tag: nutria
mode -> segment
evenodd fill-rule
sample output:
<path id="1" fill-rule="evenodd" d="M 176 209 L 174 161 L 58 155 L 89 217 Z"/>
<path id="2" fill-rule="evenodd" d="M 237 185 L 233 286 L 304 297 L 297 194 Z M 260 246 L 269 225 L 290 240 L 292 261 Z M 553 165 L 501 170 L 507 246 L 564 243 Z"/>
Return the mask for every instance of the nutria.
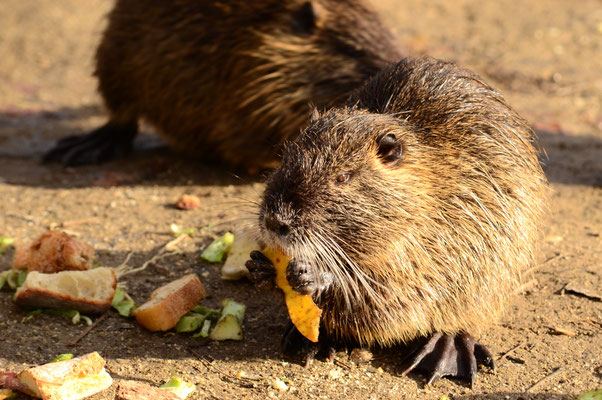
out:
<path id="1" fill-rule="evenodd" d="M 231 165 L 261 167 L 275 163 L 279 143 L 299 133 L 310 112 L 310 103 L 320 108 L 342 105 L 353 89 L 384 67 L 401 58 L 401 52 L 375 12 L 362 0 L 259 0 L 255 1 L 179 0 L 170 1 L 118 0 L 108 19 L 108 25 L 96 54 L 96 75 L 99 80 L 99 90 L 110 113 L 110 122 L 87 135 L 64 138 L 45 157 L 45 161 L 59 161 L 67 165 L 94 163 L 114 158 L 130 151 L 133 139 L 138 131 L 138 120 L 143 119 L 153 125 L 175 150 L 206 159 L 222 160 Z"/>
<path id="2" fill-rule="evenodd" d="M 340 342 L 387 347 L 424 338 L 404 373 L 415 368 L 430 370 L 429 383 L 448 375 L 474 380 L 478 362 L 493 367 L 491 353 L 468 333 L 478 333 L 500 314 L 521 279 L 521 273 L 533 262 L 538 230 L 546 200 L 547 185 L 533 145 L 535 138 L 527 123 L 508 106 L 503 97 L 473 73 L 449 63 L 427 58 L 407 58 L 377 74 L 350 96 L 346 105 L 317 114 L 295 140 L 284 145 L 282 163 L 269 177 L 258 214 L 258 234 L 261 244 L 279 248 L 294 259 L 287 266 L 287 279 L 296 291 L 310 295 L 323 310 L 319 343 L 313 346 L 290 326 L 283 341 L 285 352 L 301 348 L 312 358 L 317 350 Z M 253 252 L 248 265 L 251 280 L 260 286 L 273 279 L 273 267 L 260 252 Z"/>

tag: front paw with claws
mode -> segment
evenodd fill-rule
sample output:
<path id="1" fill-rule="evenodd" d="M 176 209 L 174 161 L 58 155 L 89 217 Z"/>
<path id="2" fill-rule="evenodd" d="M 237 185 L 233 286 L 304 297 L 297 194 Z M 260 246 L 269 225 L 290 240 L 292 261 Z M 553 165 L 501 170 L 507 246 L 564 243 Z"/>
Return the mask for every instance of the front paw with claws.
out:
<path id="1" fill-rule="evenodd" d="M 414 369 L 427 371 L 430 375 L 427 384 L 431 384 L 443 377 L 450 376 L 467 380 L 472 389 L 477 373 L 477 365 L 481 364 L 494 369 L 493 357 L 487 348 L 476 341 L 473 337 L 466 333 L 462 333 L 454 335 L 447 335 L 440 333 L 435 333 L 423 343 L 417 346 L 416 350 L 410 355 L 410 365 L 403 370 L 401 374 L 406 374 Z"/>
<path id="2" fill-rule="evenodd" d="M 319 301 L 323 294 L 327 292 L 333 282 L 333 276 L 329 273 L 323 273 L 318 277 L 315 269 L 308 263 L 299 259 L 292 259 L 287 266 L 286 273 L 286 277 L 293 290 L 303 295 L 307 295 L 311 296 L 318 306 Z"/>
<path id="3" fill-rule="evenodd" d="M 298 259 L 292 259 L 287 266 L 286 271 L 286 277 L 293 290 L 303 295 L 312 295 L 319 289 L 313 268 L 308 264 Z"/>
<path id="4" fill-rule="evenodd" d="M 266 291 L 270 289 L 274 286 L 274 280 L 276 275 L 276 271 L 271 260 L 266 257 L 262 252 L 256 250 L 251 252 L 250 256 L 250 260 L 246 261 L 245 265 L 249 271 L 248 279 L 251 281 L 256 289 L 262 291 Z"/>

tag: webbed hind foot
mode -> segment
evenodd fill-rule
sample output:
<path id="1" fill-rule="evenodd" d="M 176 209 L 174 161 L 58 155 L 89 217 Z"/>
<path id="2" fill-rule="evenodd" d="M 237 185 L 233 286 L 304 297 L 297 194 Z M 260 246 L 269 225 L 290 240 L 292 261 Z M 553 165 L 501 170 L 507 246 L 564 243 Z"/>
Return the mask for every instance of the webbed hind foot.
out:
<path id="1" fill-rule="evenodd" d="M 138 126 L 136 122 L 121 124 L 113 122 L 109 122 L 87 134 L 70 136 L 60 139 L 55 146 L 44 155 L 43 160 L 45 163 L 52 162 L 58 162 L 66 166 L 75 166 L 91 164 L 95 164 L 108 161 L 121 157 L 131 152 L 133 145 L 133 141 L 138 131 Z"/>
<path id="2" fill-rule="evenodd" d="M 429 372 L 427 384 L 431 384 L 443 377 L 449 376 L 466 380 L 472 389 L 476 377 L 478 363 L 494 369 L 493 357 L 487 348 L 476 341 L 473 337 L 466 333 L 454 335 L 448 335 L 436 333 L 418 346 L 410 356 L 410 365 L 402 371 L 404 375 L 415 369 Z"/>

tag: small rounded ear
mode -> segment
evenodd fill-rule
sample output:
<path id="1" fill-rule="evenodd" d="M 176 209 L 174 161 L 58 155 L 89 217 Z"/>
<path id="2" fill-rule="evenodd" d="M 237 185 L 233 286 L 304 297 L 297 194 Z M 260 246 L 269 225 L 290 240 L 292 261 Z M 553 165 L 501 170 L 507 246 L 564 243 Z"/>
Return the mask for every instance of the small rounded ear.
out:
<path id="1" fill-rule="evenodd" d="M 384 165 L 391 166 L 397 165 L 403 158 L 404 154 L 404 148 L 403 144 L 394 134 L 390 133 L 382 136 L 378 142 L 378 150 L 377 155 L 381 160 Z"/>
<path id="2" fill-rule="evenodd" d="M 293 21 L 295 29 L 301 34 L 312 34 L 315 29 L 319 27 L 320 19 L 320 8 L 317 4 L 315 5 L 310 1 L 306 1 L 298 8 L 293 12 Z"/>

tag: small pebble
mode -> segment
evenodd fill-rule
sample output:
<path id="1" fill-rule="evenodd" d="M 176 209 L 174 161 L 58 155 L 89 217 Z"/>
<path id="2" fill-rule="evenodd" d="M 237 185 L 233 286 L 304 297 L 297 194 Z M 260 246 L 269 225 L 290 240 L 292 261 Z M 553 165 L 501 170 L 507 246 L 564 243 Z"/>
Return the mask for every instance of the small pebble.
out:
<path id="1" fill-rule="evenodd" d="M 288 386 L 287 385 L 285 382 L 278 378 L 277 378 L 273 381 L 272 386 L 273 388 L 281 391 L 285 391 L 288 390 Z"/>
<path id="2" fill-rule="evenodd" d="M 361 364 L 366 363 L 372 360 L 373 359 L 373 355 L 369 350 L 357 348 L 353 349 L 350 355 L 351 360 L 357 364 Z"/>

